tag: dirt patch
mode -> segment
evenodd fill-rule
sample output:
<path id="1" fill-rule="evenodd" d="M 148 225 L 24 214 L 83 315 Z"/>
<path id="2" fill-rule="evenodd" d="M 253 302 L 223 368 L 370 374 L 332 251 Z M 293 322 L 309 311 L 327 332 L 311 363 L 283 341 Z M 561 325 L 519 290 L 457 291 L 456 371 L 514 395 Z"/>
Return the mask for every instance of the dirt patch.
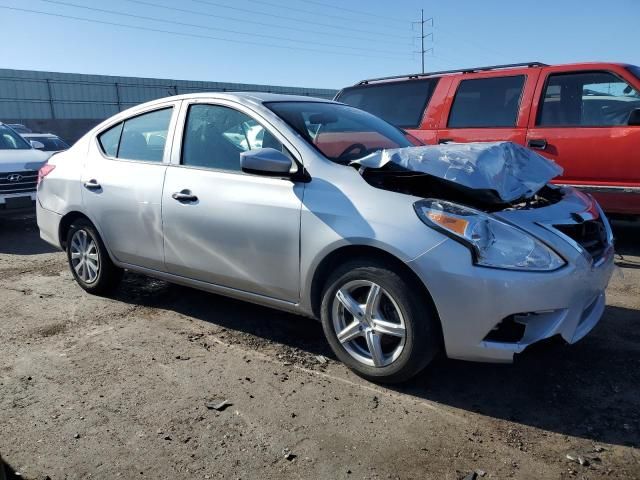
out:
<path id="1" fill-rule="evenodd" d="M 608 292 L 608 306 L 600 325 L 580 343 L 572 346 L 552 344 L 536 346 L 519 357 L 514 365 L 477 364 L 439 359 L 410 384 L 388 389 L 359 379 L 335 360 L 323 338 L 320 325 L 312 320 L 129 274 L 112 299 L 89 296 L 73 282 L 62 253 L 48 250 L 31 224 L 0 230 L 0 440 L 0 453 L 12 470 L 29 479 L 129 478 L 320 479 L 460 479 L 476 472 L 478 478 L 569 479 L 640 478 L 640 347 L 637 328 L 640 317 L 640 270 L 623 264 Z M 640 227 L 622 225 L 619 246 L 625 262 L 640 262 Z M 231 404 L 220 410 L 209 407 L 224 400 Z"/>

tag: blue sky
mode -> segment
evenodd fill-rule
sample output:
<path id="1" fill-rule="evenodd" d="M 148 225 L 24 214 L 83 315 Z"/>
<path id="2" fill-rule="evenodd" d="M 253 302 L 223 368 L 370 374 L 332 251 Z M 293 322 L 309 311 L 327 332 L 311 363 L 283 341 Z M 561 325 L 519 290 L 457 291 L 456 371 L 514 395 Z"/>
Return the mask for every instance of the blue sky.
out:
<path id="1" fill-rule="evenodd" d="M 411 52 L 419 49 L 410 21 L 419 19 L 420 8 L 425 7 L 425 16 L 434 18 L 434 26 L 425 28 L 434 35 L 427 39 L 425 47 L 435 49 L 426 58 L 426 71 L 535 60 L 552 63 L 598 60 L 620 61 L 640 64 L 637 35 L 640 18 L 640 0 L 619 0 L 612 2 L 589 0 L 540 0 L 533 2 L 498 0 L 452 0 L 439 2 L 411 0 L 199 0 L 0 0 L 0 6 L 53 13 L 59 17 L 0 8 L 0 28 L 3 44 L 0 67 L 70 72 L 334 88 L 345 86 L 363 78 L 420 71 L 420 56 Z M 108 23 L 94 23 L 68 18 L 69 15 Z M 112 24 L 124 24 L 149 30 L 120 27 Z"/>

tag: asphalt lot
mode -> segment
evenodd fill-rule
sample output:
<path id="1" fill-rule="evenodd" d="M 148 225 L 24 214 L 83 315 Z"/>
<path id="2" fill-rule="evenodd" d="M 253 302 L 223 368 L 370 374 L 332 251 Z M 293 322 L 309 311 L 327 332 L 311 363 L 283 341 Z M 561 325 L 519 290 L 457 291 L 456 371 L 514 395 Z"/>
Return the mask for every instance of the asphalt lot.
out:
<path id="1" fill-rule="evenodd" d="M 615 224 L 620 267 L 608 289 L 608 308 L 599 326 L 579 344 L 568 346 L 551 343 L 529 349 L 512 365 L 478 364 L 440 359 L 409 384 L 389 389 L 361 380 L 334 359 L 323 337 L 320 325 L 311 320 L 130 274 L 113 298 L 90 297 L 73 282 L 64 255 L 40 241 L 34 220 L 18 221 L 0 221 L 0 454 L 10 470 L 30 479 L 122 478 L 329 479 L 374 478 L 459 479 L 479 469 L 485 478 L 640 478 L 640 224 Z M 220 412 L 205 405 L 225 399 L 232 404 Z"/>

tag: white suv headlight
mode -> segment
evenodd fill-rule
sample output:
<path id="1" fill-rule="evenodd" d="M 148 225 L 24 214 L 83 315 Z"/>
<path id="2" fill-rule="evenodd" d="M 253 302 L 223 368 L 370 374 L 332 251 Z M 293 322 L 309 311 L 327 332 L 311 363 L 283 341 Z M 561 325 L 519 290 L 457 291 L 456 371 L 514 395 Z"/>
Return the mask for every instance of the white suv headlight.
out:
<path id="1" fill-rule="evenodd" d="M 550 271 L 558 269 L 566 263 L 559 255 L 546 245 L 531 235 L 490 215 L 465 206 L 442 200 L 427 199 L 415 202 L 414 207 L 420 219 L 426 224 L 444 233 L 469 247 L 472 252 L 475 264 L 486 267 L 516 270 L 539 271 Z"/>

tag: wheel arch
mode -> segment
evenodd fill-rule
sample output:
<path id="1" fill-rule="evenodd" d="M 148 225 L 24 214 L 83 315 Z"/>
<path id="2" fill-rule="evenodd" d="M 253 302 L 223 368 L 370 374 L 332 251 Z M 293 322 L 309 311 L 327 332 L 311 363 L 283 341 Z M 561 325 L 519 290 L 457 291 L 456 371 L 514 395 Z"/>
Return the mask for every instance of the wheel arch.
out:
<path id="1" fill-rule="evenodd" d="M 336 267 L 347 261 L 351 261 L 355 259 L 370 260 L 375 260 L 388 265 L 404 278 L 421 290 L 433 313 L 438 319 L 437 323 L 440 324 L 440 318 L 436 307 L 428 288 L 412 268 L 396 256 L 381 248 L 368 245 L 346 245 L 333 250 L 322 259 L 314 270 L 309 292 L 310 307 L 314 316 L 319 319 L 323 292 L 328 279 Z"/>
<path id="2" fill-rule="evenodd" d="M 58 234 L 60 245 L 63 249 L 66 249 L 67 238 L 69 230 L 74 221 L 81 219 L 85 219 L 95 225 L 88 216 L 78 211 L 73 210 L 67 213 L 63 216 L 61 220 L 59 225 Z"/>

